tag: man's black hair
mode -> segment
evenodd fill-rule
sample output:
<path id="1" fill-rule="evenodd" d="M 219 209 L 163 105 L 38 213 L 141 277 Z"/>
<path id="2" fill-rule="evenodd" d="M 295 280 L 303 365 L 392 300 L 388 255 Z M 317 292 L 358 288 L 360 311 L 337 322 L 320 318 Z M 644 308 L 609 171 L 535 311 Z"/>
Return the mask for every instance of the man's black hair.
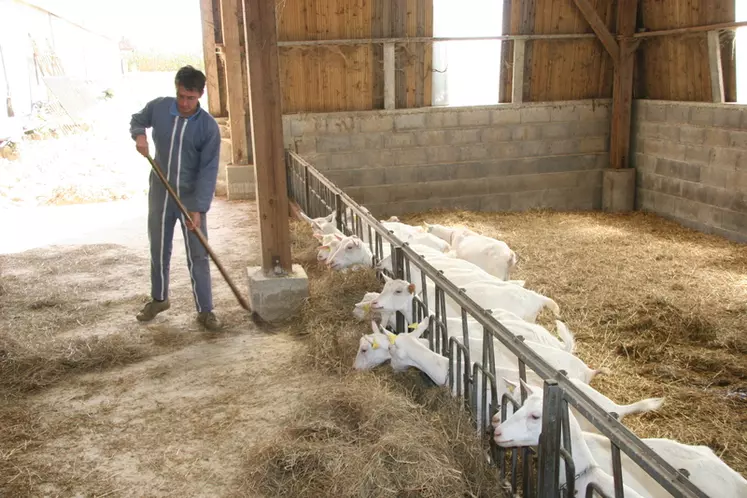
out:
<path id="1" fill-rule="evenodd" d="M 175 84 L 183 86 L 187 90 L 192 91 L 203 92 L 205 86 L 206 78 L 204 73 L 190 65 L 188 65 L 179 69 L 175 77 Z"/>

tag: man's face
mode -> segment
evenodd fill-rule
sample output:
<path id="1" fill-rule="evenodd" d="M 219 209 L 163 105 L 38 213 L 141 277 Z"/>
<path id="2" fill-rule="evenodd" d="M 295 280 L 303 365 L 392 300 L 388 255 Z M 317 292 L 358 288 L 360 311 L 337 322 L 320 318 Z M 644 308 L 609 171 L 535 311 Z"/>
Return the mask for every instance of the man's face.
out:
<path id="1" fill-rule="evenodd" d="M 180 114 L 187 115 L 191 114 L 195 111 L 202 93 L 197 91 L 185 89 L 182 85 L 177 85 L 176 89 L 177 97 L 177 107 Z"/>

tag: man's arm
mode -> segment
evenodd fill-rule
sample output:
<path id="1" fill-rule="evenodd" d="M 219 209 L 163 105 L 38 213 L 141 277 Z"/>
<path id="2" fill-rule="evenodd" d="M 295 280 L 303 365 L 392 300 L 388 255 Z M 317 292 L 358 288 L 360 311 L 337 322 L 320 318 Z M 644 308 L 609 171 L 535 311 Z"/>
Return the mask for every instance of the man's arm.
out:
<path id="1" fill-rule="evenodd" d="M 208 211 L 214 194 L 217 181 L 217 176 L 219 165 L 220 151 L 221 141 L 220 130 L 216 123 L 212 122 L 209 126 L 207 140 L 200 153 L 199 165 L 199 169 L 196 182 L 195 201 L 192 211 L 203 213 Z"/>
<path id="2" fill-rule="evenodd" d="M 137 136 L 145 136 L 146 132 L 146 129 L 152 126 L 152 122 L 153 108 L 158 99 L 154 99 L 146 104 L 144 108 L 138 112 L 132 114 L 130 125 L 130 133 L 133 140 L 137 140 Z"/>
<path id="3" fill-rule="evenodd" d="M 154 99 L 146 104 L 146 106 L 140 111 L 132 115 L 130 123 L 130 132 L 131 136 L 136 143 L 136 148 L 139 153 L 145 157 L 149 157 L 149 147 L 146 133 L 146 129 L 152 126 L 152 120 L 153 108 L 155 104 L 159 99 Z"/>

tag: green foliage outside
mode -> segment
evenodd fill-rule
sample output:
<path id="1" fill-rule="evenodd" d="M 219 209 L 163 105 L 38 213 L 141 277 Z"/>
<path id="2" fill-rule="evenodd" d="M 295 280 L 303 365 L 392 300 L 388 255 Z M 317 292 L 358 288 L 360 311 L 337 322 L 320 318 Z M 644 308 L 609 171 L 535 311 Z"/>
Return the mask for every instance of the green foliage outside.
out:
<path id="1" fill-rule="evenodd" d="M 204 62 L 202 53 L 167 53 L 151 51 L 135 51 L 127 56 L 127 62 L 138 71 L 146 72 L 155 71 L 176 71 L 181 67 L 188 64 L 200 70 L 204 71 Z"/>

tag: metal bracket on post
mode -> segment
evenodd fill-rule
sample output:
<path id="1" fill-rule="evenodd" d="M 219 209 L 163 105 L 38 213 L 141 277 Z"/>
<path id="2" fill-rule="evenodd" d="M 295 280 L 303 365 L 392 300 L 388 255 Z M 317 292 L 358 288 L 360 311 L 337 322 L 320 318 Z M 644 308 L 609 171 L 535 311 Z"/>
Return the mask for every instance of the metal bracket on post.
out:
<path id="1" fill-rule="evenodd" d="M 537 496 L 558 496 L 560 459 L 561 423 L 560 413 L 562 396 L 562 390 L 554 379 L 545 380 L 544 387 L 542 425 L 542 429 L 539 447 L 539 459 L 538 466 L 539 474 Z"/>

